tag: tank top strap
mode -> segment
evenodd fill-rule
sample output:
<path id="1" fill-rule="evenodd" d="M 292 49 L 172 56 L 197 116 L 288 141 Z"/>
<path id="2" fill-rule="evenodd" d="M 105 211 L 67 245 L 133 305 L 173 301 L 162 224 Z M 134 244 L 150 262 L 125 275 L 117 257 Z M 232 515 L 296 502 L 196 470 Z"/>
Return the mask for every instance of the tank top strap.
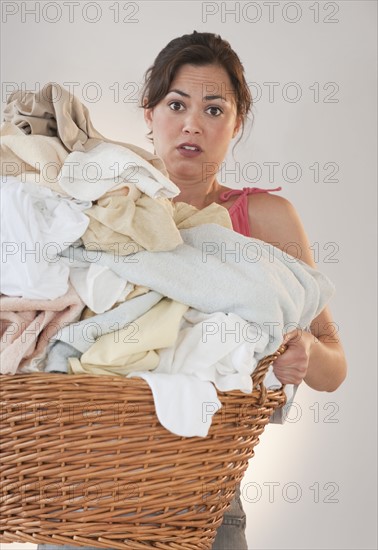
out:
<path id="1" fill-rule="evenodd" d="M 250 194 L 257 193 L 275 191 L 279 191 L 283 188 L 280 185 L 279 187 L 270 189 L 266 189 L 255 187 L 244 187 L 241 189 L 232 189 L 228 191 L 223 192 L 219 197 L 220 201 L 225 202 L 231 198 L 231 197 L 240 195 L 242 196 L 246 196 Z"/>
<path id="2" fill-rule="evenodd" d="M 249 221 L 248 206 L 248 195 L 256 193 L 264 193 L 272 191 L 278 191 L 282 189 L 282 187 L 278 187 L 273 189 L 265 189 L 254 187 L 253 188 L 245 187 L 240 190 L 229 190 L 221 194 L 219 198 L 221 202 L 229 200 L 232 196 L 237 196 L 237 198 L 233 203 L 228 210 L 229 212 L 234 230 L 248 237 L 251 237 L 251 230 Z"/>

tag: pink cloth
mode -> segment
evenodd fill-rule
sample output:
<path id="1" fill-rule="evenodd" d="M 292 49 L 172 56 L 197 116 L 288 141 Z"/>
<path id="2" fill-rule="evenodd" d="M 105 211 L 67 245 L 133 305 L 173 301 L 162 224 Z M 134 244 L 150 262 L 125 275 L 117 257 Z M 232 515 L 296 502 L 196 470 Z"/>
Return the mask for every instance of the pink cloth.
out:
<path id="1" fill-rule="evenodd" d="M 223 202 L 227 201 L 233 196 L 240 195 L 238 199 L 233 203 L 229 210 L 229 212 L 232 222 L 234 230 L 239 233 L 247 237 L 251 237 L 251 232 L 248 213 L 248 194 L 275 191 L 280 191 L 283 187 L 278 187 L 274 189 L 265 189 L 253 187 L 253 188 L 244 187 L 242 190 L 230 190 L 225 192 L 220 195 L 220 200 Z"/>
<path id="2" fill-rule="evenodd" d="M 0 295 L 0 327 L 1 337 L 0 350 L 1 354 L 0 369 L 0 374 L 13 374 L 22 367 L 30 363 L 32 359 L 43 356 L 46 347 L 50 338 L 56 334 L 59 330 L 68 324 L 78 321 L 81 313 L 85 306 L 71 285 L 66 294 L 54 300 L 38 300 Z"/>

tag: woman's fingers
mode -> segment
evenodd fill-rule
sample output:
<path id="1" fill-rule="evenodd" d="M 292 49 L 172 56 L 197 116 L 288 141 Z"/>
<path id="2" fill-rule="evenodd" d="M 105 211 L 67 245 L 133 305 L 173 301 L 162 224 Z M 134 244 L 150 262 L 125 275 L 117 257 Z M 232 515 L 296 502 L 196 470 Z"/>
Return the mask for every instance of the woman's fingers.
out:
<path id="1" fill-rule="evenodd" d="M 287 350 L 273 362 L 273 370 L 275 375 L 282 384 L 294 384 L 298 385 L 302 382 L 306 375 L 309 363 L 310 351 L 312 339 L 310 333 L 298 329 L 286 334 L 284 338 L 283 343 L 287 346 Z"/>

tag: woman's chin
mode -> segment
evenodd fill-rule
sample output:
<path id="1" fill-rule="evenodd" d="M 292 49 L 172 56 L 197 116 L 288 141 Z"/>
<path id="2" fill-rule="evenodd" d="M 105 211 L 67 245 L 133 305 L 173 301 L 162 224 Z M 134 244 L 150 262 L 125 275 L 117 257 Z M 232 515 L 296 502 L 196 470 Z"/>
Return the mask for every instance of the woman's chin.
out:
<path id="1" fill-rule="evenodd" d="M 202 181 L 204 175 L 202 169 L 197 166 L 196 167 L 192 166 L 187 166 L 183 165 L 185 166 L 180 166 L 180 168 L 175 170 L 170 170 L 167 168 L 170 180 L 174 182 L 177 186 L 181 183 L 189 183 L 194 184 L 199 182 L 197 181 Z"/>

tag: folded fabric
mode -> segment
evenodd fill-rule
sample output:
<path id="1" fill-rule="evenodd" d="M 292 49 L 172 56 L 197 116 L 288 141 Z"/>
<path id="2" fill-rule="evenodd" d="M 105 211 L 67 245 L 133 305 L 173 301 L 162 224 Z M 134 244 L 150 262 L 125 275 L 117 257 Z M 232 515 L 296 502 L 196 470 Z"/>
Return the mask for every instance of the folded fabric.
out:
<path id="1" fill-rule="evenodd" d="M 149 310 L 164 297 L 153 290 L 142 295 L 137 296 L 102 314 L 91 317 L 78 322 L 73 323 L 59 331 L 52 339 L 64 342 L 82 353 L 89 349 L 99 337 L 119 329 L 122 329 Z"/>
<path id="2" fill-rule="evenodd" d="M 90 206 L 90 202 L 81 202 L 59 196 L 51 190 L 31 183 L 22 183 L 13 177 L 8 177 L 6 181 L 1 181 L 1 261 L 2 265 L 1 292 L 10 296 L 19 296 L 32 299 L 54 299 L 64 295 L 68 289 L 69 268 L 61 260 L 58 254 L 82 236 L 88 225 L 89 219 L 82 211 Z"/>
<path id="3" fill-rule="evenodd" d="M 45 372 L 68 373 L 69 367 L 69 359 L 75 358 L 79 358 L 81 355 L 81 353 L 70 345 L 65 343 L 65 342 L 50 340 L 46 349 L 46 357 L 43 364 L 43 371 Z"/>
<path id="4" fill-rule="evenodd" d="M 9 122 L 4 122 L 1 127 L 0 131 L 1 141 L 1 170 L 2 180 L 6 181 L 9 176 L 17 177 L 23 182 L 27 182 L 36 184 L 47 187 L 63 196 L 68 196 L 66 192 L 62 190 L 58 183 L 58 176 L 68 153 L 58 137 L 51 137 L 43 135 L 27 135 L 19 128 Z"/>
<path id="5" fill-rule="evenodd" d="M 171 250 L 182 243 L 182 238 L 174 221 L 172 203 L 167 199 L 153 199 L 144 194 L 135 201 L 126 196 L 114 196 L 98 199 L 97 203 L 85 212 L 90 217 L 90 223 L 82 238 L 85 247 L 91 248 L 96 247 L 100 250 L 111 251 L 114 255 L 126 256 L 142 250 L 157 251 Z"/>
<path id="6" fill-rule="evenodd" d="M 105 311 L 107 311 L 117 307 L 124 302 L 133 298 L 150 292 L 149 288 L 138 285 L 134 285 L 128 282 L 123 289 L 114 304 Z M 87 306 L 83 311 L 81 315 L 81 320 L 88 319 L 96 315 L 96 314 L 101 312 L 95 312 Z M 89 265 L 94 265 L 93 263 Z M 102 267 L 101 265 L 97 267 Z"/>
<path id="7" fill-rule="evenodd" d="M 84 146 L 91 148 L 101 141 L 101 136 L 96 136 L 96 131 L 91 122 L 88 110 L 78 99 L 66 89 L 55 83 L 48 83 L 40 90 L 36 92 L 17 90 L 8 97 L 7 104 L 4 110 L 4 120 L 11 122 L 19 127 L 26 134 L 36 134 L 50 136 L 58 136 L 68 150 L 84 150 Z"/>
<path id="8" fill-rule="evenodd" d="M 50 339 L 64 327 L 78 320 L 84 305 L 73 288 L 70 287 L 65 295 L 54 300 L 33 300 L 16 297 L 0 296 L 1 358 L 0 370 L 1 374 L 13 374 L 17 372 L 27 372 L 27 367 L 34 359 L 39 361 L 44 358 L 47 345 Z"/>
<path id="9" fill-rule="evenodd" d="M 246 321 L 236 314 L 219 312 L 208 314 L 190 308 L 183 315 L 179 333 L 172 347 L 165 347 L 158 351 L 160 360 L 157 369 L 153 372 L 161 372 L 174 374 L 179 373 L 194 375 L 201 379 L 213 382 L 219 391 L 225 391 L 237 389 L 248 392 L 252 390 L 251 374 L 257 364 L 254 354 L 265 349 L 269 339 L 268 332 L 260 333 L 252 323 Z"/>
<path id="10" fill-rule="evenodd" d="M 128 357 L 125 361 L 125 365 L 120 366 L 114 365 L 100 365 L 85 363 L 74 357 L 69 357 L 68 361 L 69 369 L 69 374 L 80 374 L 103 375 L 124 375 L 131 371 L 136 371 L 140 370 L 142 371 L 151 370 L 155 368 L 158 361 L 155 351 L 147 351 L 133 354 L 134 355 Z"/>
<path id="11" fill-rule="evenodd" d="M 102 374 L 115 373 L 124 375 L 137 370 L 148 370 L 156 368 L 159 363 L 158 349 L 172 347 L 176 341 L 182 317 L 189 306 L 164 298 L 141 316 L 136 319 L 126 327 L 99 337 L 96 341 L 81 357 L 81 364 L 87 372 L 91 372 L 91 367 L 97 367 L 95 370 L 96 374 L 100 374 L 100 366 Z M 71 372 L 83 371 L 79 366 L 79 360 L 71 362 Z"/>
<path id="12" fill-rule="evenodd" d="M 124 290 L 120 295 L 116 303 L 116 305 L 118 305 L 126 300 L 129 300 L 135 297 L 143 295 L 151 291 L 147 287 L 139 285 L 134 285 L 131 283 L 127 283 L 127 284 Z"/>
<path id="13" fill-rule="evenodd" d="M 208 224 L 179 231 L 185 243 L 168 252 L 139 252 L 133 256 L 133 262 L 120 262 L 112 255 L 105 252 L 93 254 L 80 248 L 64 251 L 63 255 L 73 254 L 75 258 L 107 266 L 120 276 L 133 283 L 146 286 L 174 300 L 206 313 L 222 312 L 236 314 L 247 321 L 253 322 L 260 333 L 269 332 L 269 341 L 265 349 L 256 356 L 257 360 L 276 351 L 282 342 L 283 334 L 294 327 L 306 328 L 325 306 L 334 291 L 334 286 L 327 277 L 315 269 L 275 247 L 257 239 L 249 238 L 215 224 Z"/>
<path id="14" fill-rule="evenodd" d="M 113 271 L 106 267 L 95 264 L 89 264 L 86 262 L 77 262 L 71 261 L 67 258 L 60 257 L 60 261 L 69 268 L 69 280 L 84 303 L 88 307 L 95 313 L 102 313 L 110 309 L 124 294 L 126 290 L 127 282 L 114 273 Z M 129 294 L 134 288 L 134 285 L 128 284 L 127 290 Z"/>
<path id="15" fill-rule="evenodd" d="M 224 207 L 216 203 L 212 203 L 204 208 L 200 210 L 193 206 L 183 202 L 173 202 L 173 216 L 176 226 L 180 229 L 187 229 L 204 224 L 215 223 L 229 229 L 233 229 L 231 218 L 227 209 Z"/>
<path id="16" fill-rule="evenodd" d="M 62 188 L 73 197 L 93 201 L 98 199 L 106 192 L 128 186 L 128 181 L 135 185 L 137 189 L 153 198 L 169 198 L 177 196 L 180 191 L 178 187 L 141 156 L 122 146 L 104 142 L 99 144 L 89 151 L 83 152 L 75 151 L 69 154 L 62 167 L 59 177 L 59 183 Z"/>

